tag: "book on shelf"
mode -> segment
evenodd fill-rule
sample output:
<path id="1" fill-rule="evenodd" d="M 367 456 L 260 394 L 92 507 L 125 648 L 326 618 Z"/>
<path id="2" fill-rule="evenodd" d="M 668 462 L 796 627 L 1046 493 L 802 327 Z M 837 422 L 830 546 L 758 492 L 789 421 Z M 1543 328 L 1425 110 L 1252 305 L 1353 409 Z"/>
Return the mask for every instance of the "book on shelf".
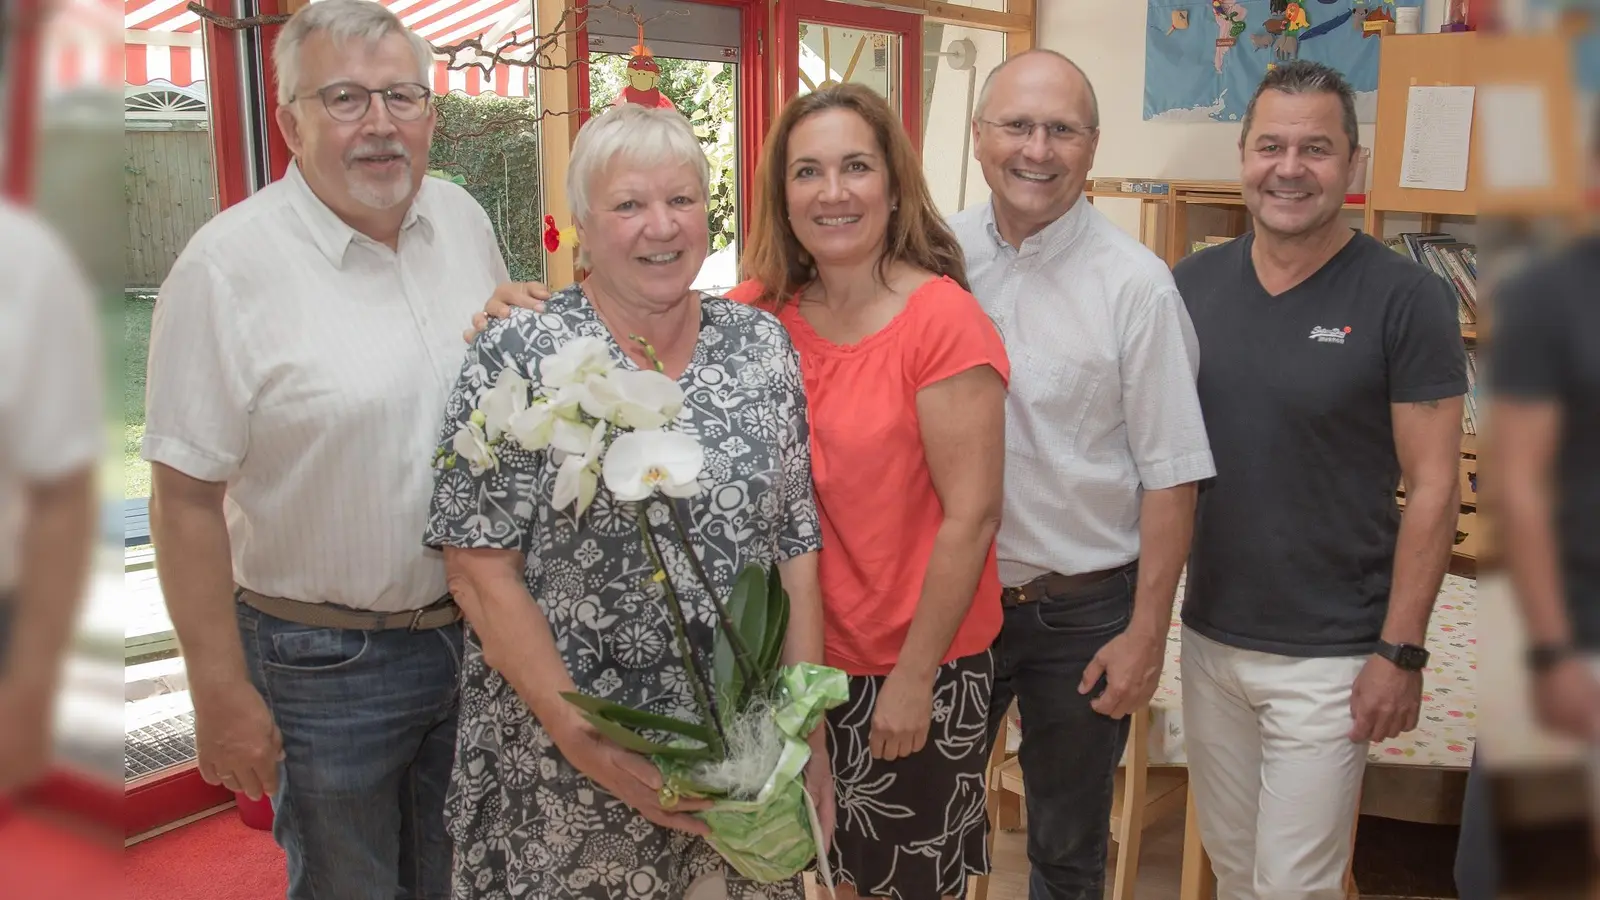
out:
<path id="1" fill-rule="evenodd" d="M 1478 433 L 1476 424 L 1478 419 L 1478 396 L 1477 350 L 1473 347 L 1467 347 L 1466 354 L 1468 388 L 1464 398 L 1463 417 L 1462 429 L 1465 434 L 1474 435 Z"/>
<path id="2" fill-rule="evenodd" d="M 1477 266 L 1475 246 L 1444 233 L 1408 232 L 1384 241 L 1389 247 L 1433 271 L 1450 285 L 1456 295 L 1459 323 L 1463 326 L 1475 326 L 1478 321 Z"/>

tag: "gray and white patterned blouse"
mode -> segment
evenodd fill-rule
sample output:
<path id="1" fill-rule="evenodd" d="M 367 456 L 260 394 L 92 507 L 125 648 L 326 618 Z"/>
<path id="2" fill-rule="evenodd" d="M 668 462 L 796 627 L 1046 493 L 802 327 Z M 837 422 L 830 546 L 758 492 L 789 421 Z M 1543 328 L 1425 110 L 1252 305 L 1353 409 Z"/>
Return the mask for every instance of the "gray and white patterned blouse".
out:
<path id="1" fill-rule="evenodd" d="M 639 507 L 646 506 L 703 671 L 710 671 L 715 610 L 690 565 L 661 498 L 639 503 L 617 501 L 602 484 L 580 521 L 550 504 L 558 467 L 545 451 L 528 453 L 509 441 L 499 447 L 500 466 L 475 476 L 463 461 L 438 473 L 424 542 L 435 547 L 518 549 L 526 553 L 525 583 L 549 622 L 559 651 L 579 691 L 665 715 L 695 720 L 693 697 L 638 524 Z M 484 662 L 479 637 L 467 628 L 457 752 L 445 810 L 454 852 L 454 900 L 507 900 L 512 897 L 650 900 L 680 896 L 693 880 L 726 865 L 704 840 L 649 822 L 568 764 L 512 686 Z M 692 360 L 680 380 L 686 403 L 672 428 L 697 437 L 706 452 L 699 495 L 676 502 L 701 549 L 703 570 L 723 597 L 751 561 L 769 565 L 821 548 L 820 527 L 813 497 L 805 397 L 796 354 L 776 317 L 735 302 L 703 295 L 701 325 Z M 576 285 L 552 296 L 543 315 L 520 310 L 490 326 L 471 348 L 446 409 L 439 445 L 448 450 L 452 437 L 508 364 L 539 389 L 539 361 L 575 336 L 606 340 L 618 365 L 635 369 Z M 778 884 L 753 885 L 726 869 L 730 898 L 800 898 L 800 878 Z"/>

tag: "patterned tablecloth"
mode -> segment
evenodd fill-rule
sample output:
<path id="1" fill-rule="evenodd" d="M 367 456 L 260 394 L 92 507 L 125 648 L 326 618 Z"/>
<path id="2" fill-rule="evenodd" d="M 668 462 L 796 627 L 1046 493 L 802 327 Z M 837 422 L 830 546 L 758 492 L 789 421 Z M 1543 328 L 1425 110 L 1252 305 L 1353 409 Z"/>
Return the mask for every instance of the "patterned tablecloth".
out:
<path id="1" fill-rule="evenodd" d="M 1426 644 L 1430 652 L 1430 668 L 1424 672 L 1423 706 L 1418 728 L 1400 737 L 1369 747 L 1370 764 L 1469 768 L 1476 726 L 1475 680 L 1476 676 L 1475 580 L 1447 575 L 1432 613 Z M 1182 590 L 1181 583 L 1168 639 L 1168 657 L 1150 709 L 1149 756 L 1150 765 L 1182 765 L 1187 762 L 1181 712 L 1181 677 L 1180 672 L 1181 626 L 1179 618 Z M 1017 742 L 1016 721 L 1012 719 L 1009 737 L 1013 748 Z"/>

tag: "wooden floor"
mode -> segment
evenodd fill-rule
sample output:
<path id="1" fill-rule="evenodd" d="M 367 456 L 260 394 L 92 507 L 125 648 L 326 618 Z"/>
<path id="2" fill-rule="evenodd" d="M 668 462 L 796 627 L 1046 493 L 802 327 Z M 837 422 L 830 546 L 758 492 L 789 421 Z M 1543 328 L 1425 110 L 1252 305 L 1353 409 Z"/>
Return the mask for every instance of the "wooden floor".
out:
<path id="1" fill-rule="evenodd" d="M 1174 900 L 1178 899 L 1183 843 L 1183 817 L 1177 816 L 1158 823 L 1145 832 L 1140 855 L 1141 862 L 1134 900 Z M 1028 900 L 1028 865 L 1024 833 L 1018 832 L 1001 832 L 996 839 L 994 866 L 990 881 L 988 900 Z M 827 900 L 825 893 L 821 895 L 808 879 L 808 900 Z M 1107 882 L 1106 897 L 1111 897 L 1111 885 Z M 1114 868 L 1114 863 L 1108 866 L 1108 880 Z"/>

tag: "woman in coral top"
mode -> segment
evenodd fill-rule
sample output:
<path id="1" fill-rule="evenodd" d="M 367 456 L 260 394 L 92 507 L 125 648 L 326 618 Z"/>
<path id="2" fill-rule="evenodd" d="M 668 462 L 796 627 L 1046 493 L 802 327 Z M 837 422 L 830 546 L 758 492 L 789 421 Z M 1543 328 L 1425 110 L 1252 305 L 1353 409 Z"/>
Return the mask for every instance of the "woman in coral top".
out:
<path id="1" fill-rule="evenodd" d="M 851 700 L 828 714 L 828 735 L 835 776 L 836 830 L 831 856 L 840 880 L 863 896 L 923 898 L 964 896 L 967 875 L 987 872 L 984 773 L 993 664 L 990 648 L 1003 622 L 994 545 L 1001 507 L 1007 360 L 999 335 L 966 286 L 963 252 L 932 203 L 915 150 L 886 101 L 863 85 L 843 84 L 795 98 L 784 108 L 764 148 L 750 238 L 741 261 L 747 280 L 728 295 L 775 311 L 799 352 L 810 416 L 813 474 L 823 533 L 819 562 L 823 590 L 826 662 L 851 674 Z"/>
<path id="2" fill-rule="evenodd" d="M 998 332 L 967 289 L 963 253 L 932 203 L 914 147 L 885 101 L 865 86 L 843 84 L 795 98 L 784 108 L 763 150 L 751 235 L 741 263 L 748 279 L 727 296 L 774 312 L 798 350 L 808 405 L 814 482 L 823 535 L 819 564 L 823 592 L 826 662 L 851 675 L 851 699 L 828 714 L 828 743 L 834 771 L 836 824 L 830 855 L 840 898 L 890 896 L 916 900 L 964 896 L 967 877 L 988 872 L 984 776 L 994 663 L 990 650 L 1003 619 L 994 545 L 1001 510 L 1005 400 L 1009 366 Z M 549 294 L 540 284 L 501 285 L 485 311 L 503 317 L 512 305 L 540 308 Z"/>

